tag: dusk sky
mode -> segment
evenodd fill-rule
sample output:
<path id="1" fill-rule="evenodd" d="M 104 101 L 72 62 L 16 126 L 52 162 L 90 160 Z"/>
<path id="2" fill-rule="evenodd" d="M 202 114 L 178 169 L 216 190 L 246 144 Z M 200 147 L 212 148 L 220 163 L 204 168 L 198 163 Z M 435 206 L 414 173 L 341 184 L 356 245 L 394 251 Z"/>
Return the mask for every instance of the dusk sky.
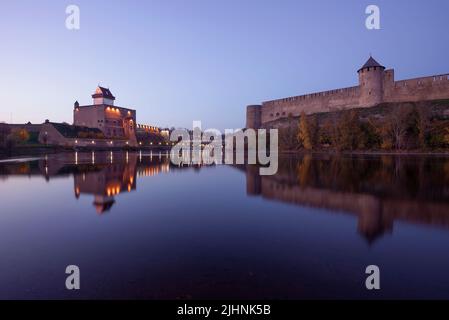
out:
<path id="1" fill-rule="evenodd" d="M 72 123 L 73 102 L 77 99 L 81 105 L 91 104 L 91 95 L 98 84 L 108 87 L 117 98 L 116 105 L 137 109 L 137 122 L 160 126 L 191 127 L 193 120 L 201 120 L 204 128 L 238 128 L 244 126 L 246 105 L 279 98 L 357 85 L 357 70 L 371 54 L 381 63 L 396 70 L 396 80 L 449 72 L 449 58 L 448 24 L 449 0 L 415 1 L 406 0 L 286 1 L 251 0 L 115 1 L 4 1 L 0 3 L 0 39 L 1 47 L 0 70 L 0 121 L 40 123 L 47 120 Z M 379 5 L 381 12 L 381 30 L 368 30 L 365 26 L 365 8 L 370 4 Z M 76 31 L 65 29 L 66 7 L 72 3 L 80 7 L 81 29 Z"/>

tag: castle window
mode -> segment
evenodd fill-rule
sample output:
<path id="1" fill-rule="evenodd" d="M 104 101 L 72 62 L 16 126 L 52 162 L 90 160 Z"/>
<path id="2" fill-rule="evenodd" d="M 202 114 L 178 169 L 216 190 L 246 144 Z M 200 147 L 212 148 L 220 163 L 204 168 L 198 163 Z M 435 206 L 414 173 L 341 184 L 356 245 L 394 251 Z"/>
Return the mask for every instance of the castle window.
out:
<path id="1" fill-rule="evenodd" d="M 270 115 L 272 118 L 274 116 L 272 112 Z"/>
<path id="2" fill-rule="evenodd" d="M 276 112 L 276 116 L 279 116 L 281 114 L 277 113 Z"/>

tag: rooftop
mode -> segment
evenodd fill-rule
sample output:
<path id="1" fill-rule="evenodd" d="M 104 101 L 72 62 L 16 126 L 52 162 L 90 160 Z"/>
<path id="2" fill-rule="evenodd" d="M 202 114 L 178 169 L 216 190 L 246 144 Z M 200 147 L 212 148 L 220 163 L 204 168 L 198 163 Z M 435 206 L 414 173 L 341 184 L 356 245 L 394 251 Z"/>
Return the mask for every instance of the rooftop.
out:
<path id="1" fill-rule="evenodd" d="M 108 88 L 103 88 L 105 87 L 98 86 L 95 91 L 95 93 L 91 96 L 94 98 L 101 98 L 101 97 L 113 100 L 115 100 L 115 98 L 111 92 Z"/>
<path id="2" fill-rule="evenodd" d="M 367 61 L 358 71 L 361 71 L 362 69 L 374 67 L 377 67 L 386 68 L 380 64 L 371 56 L 370 57 Z"/>

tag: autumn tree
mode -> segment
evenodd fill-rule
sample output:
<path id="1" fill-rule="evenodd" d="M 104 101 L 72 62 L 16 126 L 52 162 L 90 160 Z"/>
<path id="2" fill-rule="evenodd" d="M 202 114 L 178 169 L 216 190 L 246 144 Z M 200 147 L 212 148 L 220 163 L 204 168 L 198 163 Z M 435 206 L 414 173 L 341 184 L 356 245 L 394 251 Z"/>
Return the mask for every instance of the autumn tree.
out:
<path id="1" fill-rule="evenodd" d="M 279 130 L 279 139 L 281 146 L 282 149 L 287 150 L 293 150 L 297 149 L 298 145 L 298 143 L 296 135 L 297 130 L 297 126 L 294 119 L 292 114 L 290 113 L 288 116 L 287 122 L 286 126 L 281 127 Z"/>
<path id="2" fill-rule="evenodd" d="M 19 143 L 23 143 L 28 141 L 30 137 L 30 135 L 26 129 L 15 129 L 11 131 L 12 132 L 8 135 L 7 140 L 8 140 L 13 144 Z"/>
<path id="3" fill-rule="evenodd" d="M 380 129 L 380 131 L 382 138 L 382 147 L 387 149 L 390 148 L 398 149 L 402 149 L 404 145 L 405 136 L 407 131 L 409 111 L 405 106 L 400 106 L 393 109 L 392 112 L 385 116 L 383 124 Z"/>
<path id="4" fill-rule="evenodd" d="M 416 128 L 418 132 L 418 143 L 420 148 L 424 148 L 428 146 L 426 140 L 429 127 L 429 117 L 428 110 L 425 106 L 421 106 L 417 108 L 416 113 L 417 117 L 416 118 Z"/>
<path id="5" fill-rule="evenodd" d="M 312 114 L 314 115 L 311 115 L 308 122 L 309 130 L 309 134 L 311 142 L 312 148 L 318 147 L 320 138 L 319 137 L 320 129 L 317 116 L 315 115 L 317 114 Z"/>
<path id="6" fill-rule="evenodd" d="M 343 113 L 339 120 L 338 125 L 338 134 L 337 145 L 338 149 L 343 150 L 351 150 L 359 148 L 364 148 L 365 144 L 363 133 L 360 126 L 358 114 L 355 110 L 351 110 L 351 111 Z"/>
<path id="7" fill-rule="evenodd" d="M 301 113 L 297 138 L 299 143 L 303 147 L 307 150 L 311 150 L 313 146 L 312 147 L 312 143 L 307 118 L 304 111 L 301 112 Z"/>

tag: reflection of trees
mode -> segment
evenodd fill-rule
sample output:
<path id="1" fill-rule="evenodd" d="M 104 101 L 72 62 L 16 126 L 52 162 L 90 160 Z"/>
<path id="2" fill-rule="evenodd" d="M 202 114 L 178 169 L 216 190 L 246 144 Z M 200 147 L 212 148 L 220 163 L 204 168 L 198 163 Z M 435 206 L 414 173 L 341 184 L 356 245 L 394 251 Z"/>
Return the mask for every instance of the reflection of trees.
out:
<path id="1" fill-rule="evenodd" d="M 303 187 L 307 186 L 308 178 L 310 174 L 311 158 L 311 156 L 312 155 L 308 154 L 303 157 L 302 161 L 298 162 L 297 168 L 298 176 L 298 181 L 301 187 Z"/>
<path id="2" fill-rule="evenodd" d="M 448 184 L 449 174 L 449 159 L 432 157 L 382 156 L 375 156 L 313 155 L 307 154 L 302 156 L 280 159 L 278 176 L 285 184 L 296 184 L 302 187 L 312 187 L 329 189 L 337 191 L 372 193 L 383 196 L 395 196 L 420 197 L 425 198 L 430 197 L 444 199 L 444 187 Z"/>
<path id="3" fill-rule="evenodd" d="M 449 228 L 449 204 L 448 200 L 449 158 L 443 157 L 383 156 L 357 156 L 308 154 L 298 157 L 279 158 L 279 172 L 273 176 L 259 176 L 256 166 L 246 166 L 247 192 L 251 195 L 260 195 L 264 198 L 305 206 L 329 209 L 333 212 L 345 212 L 357 215 L 357 230 L 370 244 L 384 234 L 393 230 L 394 221 L 399 220 L 422 224 L 426 224 Z"/>

